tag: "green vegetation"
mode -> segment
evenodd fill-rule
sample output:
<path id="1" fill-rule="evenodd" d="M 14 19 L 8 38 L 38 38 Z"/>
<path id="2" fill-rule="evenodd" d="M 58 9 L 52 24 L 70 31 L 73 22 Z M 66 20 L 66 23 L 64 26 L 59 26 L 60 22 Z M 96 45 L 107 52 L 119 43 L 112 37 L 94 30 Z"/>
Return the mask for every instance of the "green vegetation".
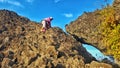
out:
<path id="1" fill-rule="evenodd" d="M 119 16 L 117 16 L 115 11 L 113 7 L 112 6 L 108 6 L 106 7 L 102 10 L 100 11 L 101 17 L 100 18 L 102 21 L 100 27 L 100 31 L 103 37 L 102 41 L 104 44 L 105 47 L 106 45 L 106 49 L 108 50 L 106 50 L 108 55 L 109 53 L 111 55 L 112 54 L 116 59 L 120 61 L 120 24 L 119 23 L 120 19 L 116 18 Z"/>

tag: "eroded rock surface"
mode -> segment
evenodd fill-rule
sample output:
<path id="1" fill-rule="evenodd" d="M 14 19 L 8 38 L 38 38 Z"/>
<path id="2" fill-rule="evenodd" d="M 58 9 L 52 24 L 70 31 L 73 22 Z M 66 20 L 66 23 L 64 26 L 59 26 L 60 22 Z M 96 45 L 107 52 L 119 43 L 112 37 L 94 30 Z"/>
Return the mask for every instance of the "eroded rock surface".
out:
<path id="1" fill-rule="evenodd" d="M 72 36 L 67 34 L 61 29 L 57 27 L 54 27 L 49 29 L 44 33 L 43 34 L 40 30 L 42 25 L 35 22 L 33 22 L 26 18 L 19 15 L 12 11 L 4 10 L 0 10 L 0 68 L 86 68 L 85 66 L 86 63 L 90 63 L 92 61 L 96 59 L 92 57 L 81 44 L 81 43 L 75 40 Z M 87 68 L 89 68 L 88 66 Z"/>

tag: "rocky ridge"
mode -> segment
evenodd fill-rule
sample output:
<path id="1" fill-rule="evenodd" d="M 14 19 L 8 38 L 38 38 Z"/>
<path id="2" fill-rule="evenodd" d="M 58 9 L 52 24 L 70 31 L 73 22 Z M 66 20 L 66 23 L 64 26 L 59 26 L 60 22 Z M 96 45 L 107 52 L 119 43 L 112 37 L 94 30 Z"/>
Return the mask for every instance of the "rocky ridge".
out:
<path id="1" fill-rule="evenodd" d="M 48 30 L 44 33 L 43 34 L 40 30 L 42 26 L 42 25 L 35 22 L 31 21 L 25 17 L 23 17 L 19 15 L 12 11 L 6 10 L 0 10 L 0 68 L 86 68 L 101 67 L 101 65 L 105 68 L 112 68 L 112 65 L 95 61 L 95 58 L 91 56 L 81 44 L 81 43 L 77 41 L 71 36 L 67 34 L 61 29 L 57 27 L 53 27 Z"/>
<path id="2" fill-rule="evenodd" d="M 112 29 L 107 29 L 110 30 L 114 29 L 115 32 L 115 27 L 116 26 L 118 28 L 118 27 L 120 23 L 120 0 L 114 0 L 113 4 L 114 5 L 110 6 L 109 5 L 102 9 L 98 9 L 93 12 L 84 12 L 83 15 L 79 16 L 76 20 L 71 22 L 70 24 L 66 25 L 66 31 L 73 36 L 79 41 L 83 43 L 91 44 L 93 46 L 97 48 L 105 54 L 108 55 L 113 55 L 115 58 L 117 64 L 118 62 L 118 66 L 120 63 L 120 59 L 119 61 L 120 56 L 119 51 L 120 47 L 119 49 L 120 44 L 118 43 L 116 46 L 116 51 L 115 50 L 113 47 L 114 50 L 112 51 L 112 49 L 113 45 L 112 47 L 108 47 L 107 45 L 104 45 L 109 43 L 105 42 L 103 43 L 104 38 L 105 40 L 104 36 L 105 37 L 100 30 L 101 23 L 107 22 L 108 23 L 116 25 L 111 27 L 109 24 L 106 26 L 110 26 L 110 27 Z M 112 54 L 108 52 L 114 52 L 113 51 L 114 51 L 117 53 L 112 53 Z M 116 35 L 117 39 L 118 38 L 120 37 Z M 108 14 L 111 12 L 111 15 Z M 119 39 L 116 41 L 120 41 Z M 111 38 L 107 39 L 108 40 Z M 74 26 L 74 30 L 73 28 Z M 105 28 L 104 30 L 106 30 Z M 110 40 L 109 42 L 111 42 Z M 118 31 L 119 33 L 119 30 Z M 106 32 L 107 34 L 107 31 Z M 106 36 L 107 38 L 107 35 Z"/>

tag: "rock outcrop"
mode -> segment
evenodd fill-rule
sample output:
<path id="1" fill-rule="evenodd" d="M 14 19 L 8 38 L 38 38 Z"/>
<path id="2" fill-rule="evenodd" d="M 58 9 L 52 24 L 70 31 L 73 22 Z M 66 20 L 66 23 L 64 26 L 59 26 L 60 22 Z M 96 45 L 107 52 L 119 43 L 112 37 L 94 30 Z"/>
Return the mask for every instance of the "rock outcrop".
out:
<path id="1" fill-rule="evenodd" d="M 93 60 L 90 64 L 86 64 L 86 66 L 84 67 L 88 68 L 86 67 L 91 68 L 111 68 L 113 67 L 108 64 L 102 63 L 101 63 L 94 61 Z"/>
<path id="2" fill-rule="evenodd" d="M 66 27 L 66 31 L 70 34 L 74 36 L 78 37 L 79 41 L 81 41 L 83 43 L 91 44 L 95 46 L 96 47 L 97 47 L 101 50 L 105 49 L 103 48 L 105 47 L 101 46 L 102 44 L 100 40 L 102 39 L 101 35 L 100 35 L 96 33 L 99 29 L 97 29 L 98 27 L 99 24 L 100 26 L 101 20 L 99 18 L 100 14 L 99 16 L 99 11 L 101 10 L 97 10 L 94 12 L 84 12 L 82 16 L 78 17 L 78 19 L 77 19 L 73 22 L 72 22 L 68 25 Z M 74 30 L 73 28 L 74 26 Z"/>
<path id="3" fill-rule="evenodd" d="M 102 51 L 104 54 L 107 54 L 107 55 L 113 55 L 114 57 L 117 62 L 119 65 L 120 61 L 119 58 L 120 58 L 119 50 L 120 48 L 119 48 L 120 45 L 119 42 L 117 42 L 116 49 L 112 47 L 116 45 L 113 45 L 111 44 L 111 45 L 109 45 L 111 43 L 111 40 L 110 40 L 107 38 L 107 35 L 106 36 L 104 35 L 105 34 L 105 30 L 107 30 L 107 29 L 104 28 L 104 29 L 100 26 L 103 25 L 103 23 L 109 23 L 106 25 L 106 24 L 104 24 L 105 25 L 105 27 L 108 27 L 108 30 L 112 31 L 114 29 L 115 32 L 115 27 L 117 27 L 117 29 L 120 23 L 120 12 L 119 11 L 120 11 L 120 0 L 114 0 L 114 2 L 112 6 L 109 6 L 109 5 L 106 7 L 102 9 L 99 10 L 96 10 L 94 12 L 85 12 L 83 13 L 84 14 L 78 17 L 78 19 L 75 20 L 76 20 L 71 22 L 70 24 L 66 25 L 66 30 L 70 34 L 76 38 L 77 38 L 78 41 L 82 42 L 82 43 L 92 44 L 95 47 Z M 110 32 L 107 33 L 107 31 L 106 31 L 106 33 L 109 35 Z M 108 43 L 106 42 L 105 41 L 109 40 L 109 42 Z M 119 39 L 116 39 L 117 41 L 120 41 Z M 119 37 L 112 38 L 114 39 Z M 118 30 L 118 34 L 120 33 Z M 108 14 L 108 13 L 111 13 L 111 14 Z M 104 40 L 104 43 L 103 43 L 103 40 Z M 103 32 L 101 31 L 104 30 Z M 75 28 L 73 29 L 73 27 Z M 113 41 L 112 42 L 114 44 Z M 108 25 L 111 24 L 111 25 Z M 115 24 L 113 25 L 113 24 Z M 102 30 L 101 29 L 102 28 Z M 113 34 L 111 33 L 111 34 Z M 112 37 L 114 37 L 112 36 Z M 112 26 L 111 26 L 112 25 Z M 101 27 L 101 28 L 100 28 Z M 110 29 L 109 29 L 110 28 Z M 109 37 L 109 36 L 108 36 Z M 106 39 L 107 39 L 107 40 Z M 109 42 L 110 42 L 110 43 Z M 109 44 L 108 43 L 109 43 Z M 115 53 L 116 52 L 116 53 Z"/>
<path id="4" fill-rule="evenodd" d="M 86 63 L 90 63 L 92 61 L 96 59 L 92 57 L 81 44 L 81 43 L 77 41 L 71 36 L 67 34 L 61 29 L 57 27 L 54 27 L 49 29 L 44 33 L 43 34 L 40 30 L 42 26 L 42 25 L 32 21 L 24 17 L 20 16 L 14 12 L 12 11 L 4 10 L 0 10 L 0 68 L 88 68 L 90 67 L 85 67 L 86 65 Z M 110 66 L 109 68 L 111 68 Z"/>
<path id="5" fill-rule="evenodd" d="M 116 7 L 120 8 L 120 0 L 114 0 L 113 6 Z"/>

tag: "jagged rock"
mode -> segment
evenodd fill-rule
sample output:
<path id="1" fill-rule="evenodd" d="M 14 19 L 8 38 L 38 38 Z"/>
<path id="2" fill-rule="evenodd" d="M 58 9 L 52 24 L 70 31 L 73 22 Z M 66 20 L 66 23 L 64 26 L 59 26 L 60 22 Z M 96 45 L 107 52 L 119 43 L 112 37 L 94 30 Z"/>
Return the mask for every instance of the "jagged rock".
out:
<path id="1" fill-rule="evenodd" d="M 66 27 L 66 31 L 74 37 L 78 39 L 77 40 L 83 43 L 91 44 L 95 46 L 96 47 L 97 47 L 102 50 L 102 49 L 106 49 L 104 48 L 106 47 L 102 46 L 101 39 L 102 39 L 101 35 L 97 34 L 96 35 L 96 31 L 100 30 L 96 28 L 98 27 L 98 26 L 101 22 L 101 20 L 99 18 L 100 14 L 99 16 L 99 11 L 101 10 L 96 10 L 95 12 L 91 12 L 85 13 L 73 22 L 72 22 L 67 26 Z M 75 27 L 74 29 L 72 28 Z"/>
<path id="2" fill-rule="evenodd" d="M 3 61 L 2 61 L 0 66 L 2 67 L 0 68 L 9 68 L 9 65 L 10 59 L 6 58 L 4 58 Z"/>
<path id="3" fill-rule="evenodd" d="M 104 44 L 103 41 L 104 36 L 103 36 L 101 31 L 100 33 L 100 28 L 99 28 L 102 22 L 104 22 L 103 20 L 107 18 L 108 17 L 102 17 L 102 14 L 100 14 L 101 11 L 107 8 L 102 8 L 104 9 L 96 10 L 93 12 L 85 12 L 74 21 L 73 21 L 69 24 L 66 25 L 66 30 L 69 34 L 75 38 L 76 38 L 76 40 L 82 43 L 85 43 L 93 45 L 95 47 L 101 51 L 105 54 L 110 55 L 110 53 L 107 53 L 111 50 L 109 49 L 108 51 L 108 48 L 112 48 L 109 46 L 104 45 L 108 43 L 105 42 Z M 114 15 L 114 22 L 116 25 L 120 24 L 120 0 L 114 0 L 114 2 L 112 6 L 111 6 L 114 10 L 113 9 L 114 13 L 113 13 Z M 115 55 L 112 55 L 115 53 L 111 54 L 111 55 L 115 56 L 114 57 L 118 55 L 118 57 L 114 59 L 116 59 L 116 64 L 117 62 L 120 66 L 120 60 L 118 58 L 119 58 L 119 54 Z M 118 48 L 117 50 L 118 52 L 120 48 Z M 73 28 L 74 26 L 74 30 Z"/>
<path id="4" fill-rule="evenodd" d="M 4 57 L 4 53 L 0 53 L 0 61 L 1 63 Z"/>
<path id="5" fill-rule="evenodd" d="M 119 7 L 120 9 L 120 0 L 114 0 L 113 6 L 115 7 Z"/>
<path id="6" fill-rule="evenodd" d="M 0 10 L 0 48 L 0 64 L 1 68 L 39 68 L 56 68 L 63 67 L 68 68 L 72 67 L 73 68 L 80 67 L 84 67 L 85 65 L 85 63 L 89 63 L 93 60 L 95 60 L 96 59 L 92 57 L 91 54 L 88 53 L 84 47 L 82 47 L 81 43 L 77 41 L 71 36 L 67 34 L 61 29 L 57 27 L 54 27 L 49 29 L 44 33 L 43 34 L 40 30 L 42 26 L 42 25 L 35 22 L 33 22 L 28 19 L 24 17 L 19 16 L 19 15 L 12 11 L 6 10 Z M 74 65 L 71 65 L 72 64 Z"/>
<path id="7" fill-rule="evenodd" d="M 112 66 L 108 64 L 104 63 L 99 63 L 95 61 L 92 61 L 90 64 L 89 68 L 112 68 Z"/>

